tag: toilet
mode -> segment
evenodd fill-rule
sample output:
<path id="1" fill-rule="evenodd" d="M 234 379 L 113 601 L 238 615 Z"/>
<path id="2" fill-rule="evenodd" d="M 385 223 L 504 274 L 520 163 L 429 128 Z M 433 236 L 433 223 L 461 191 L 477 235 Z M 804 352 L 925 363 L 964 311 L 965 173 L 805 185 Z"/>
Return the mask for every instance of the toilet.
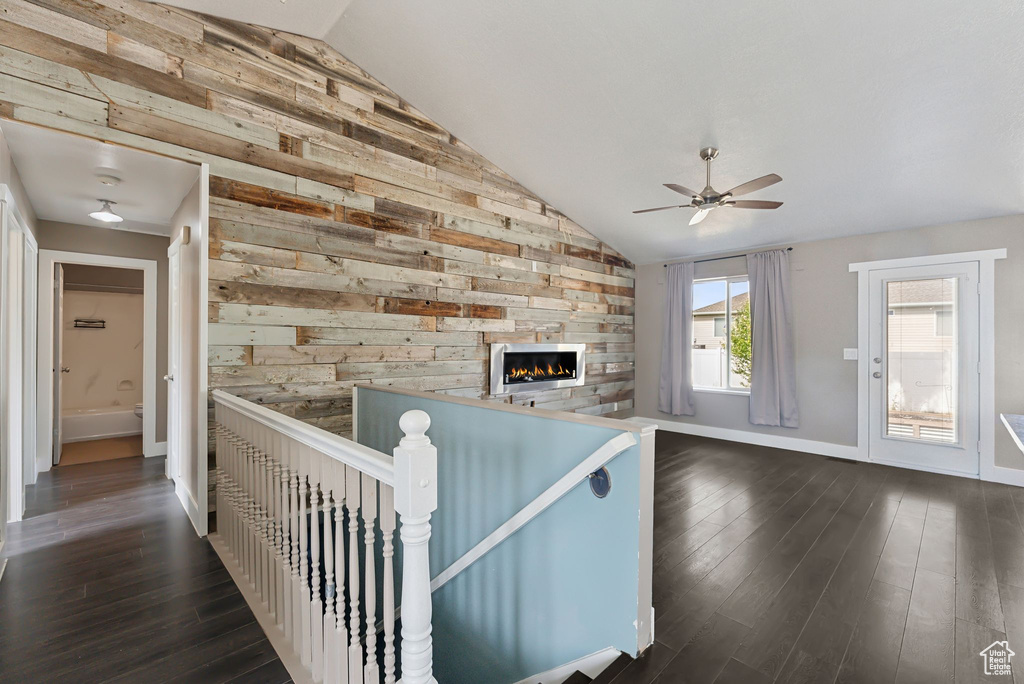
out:
<path id="1" fill-rule="evenodd" d="M 134 408 L 134 413 L 137 417 L 142 418 L 143 416 L 143 403 L 137 403 Z"/>

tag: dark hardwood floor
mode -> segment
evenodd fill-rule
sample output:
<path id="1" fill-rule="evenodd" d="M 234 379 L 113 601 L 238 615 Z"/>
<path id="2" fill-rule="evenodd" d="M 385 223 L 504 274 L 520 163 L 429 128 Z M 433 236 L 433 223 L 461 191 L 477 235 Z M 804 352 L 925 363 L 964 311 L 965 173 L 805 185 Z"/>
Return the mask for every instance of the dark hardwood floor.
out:
<path id="1" fill-rule="evenodd" d="M 656 644 L 612 679 L 615 684 L 822 682 L 980 682 L 985 680 L 979 651 L 1003 638 L 1021 655 L 1013 682 L 1024 684 L 1024 489 L 963 479 L 658 432 L 655 487 L 655 572 Z M 163 460 L 134 458 L 54 469 L 31 488 L 26 522 L 8 527 L 7 567 L 0 584 L 0 682 L 104 681 L 285 682 L 288 676 L 216 555 L 194 532 L 162 472 Z"/>
<path id="2" fill-rule="evenodd" d="M 952 477 L 673 434 L 658 431 L 655 485 L 655 645 L 611 680 L 615 684 L 830 682 L 871 684 L 1009 681 L 1008 677 L 984 677 L 980 651 L 994 641 L 1006 639 L 1018 654 L 1014 667 L 1014 684 L 1024 683 L 1024 489 Z"/>
<path id="3" fill-rule="evenodd" d="M 8 562 L 0 584 L 0 682 L 246 682 L 276 684 L 288 681 L 289 677 L 221 562 L 205 539 L 198 538 L 163 472 L 164 460 L 139 457 L 54 468 L 29 489 L 28 508 L 24 522 L 8 526 L 8 540 L 3 553 Z"/>

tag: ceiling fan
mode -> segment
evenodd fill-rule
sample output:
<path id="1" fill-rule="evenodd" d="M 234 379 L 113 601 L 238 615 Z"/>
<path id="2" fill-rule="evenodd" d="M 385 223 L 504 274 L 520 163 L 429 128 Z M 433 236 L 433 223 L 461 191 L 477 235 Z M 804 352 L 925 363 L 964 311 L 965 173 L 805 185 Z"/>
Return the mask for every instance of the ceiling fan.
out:
<path id="1" fill-rule="evenodd" d="M 776 174 L 769 174 L 737 186 L 721 194 L 710 186 L 711 162 L 719 155 L 718 148 L 708 147 L 700 150 L 700 156 L 706 163 L 706 187 L 699 193 L 678 184 L 668 183 L 664 186 L 692 199 L 688 204 L 674 205 L 634 211 L 634 214 L 645 213 L 677 208 L 693 208 L 698 209 L 688 224 L 693 225 L 703 220 L 711 210 L 720 207 L 729 207 L 747 209 L 775 209 L 782 205 L 782 202 L 759 200 L 734 200 L 733 198 L 756 191 L 780 182 L 782 178 Z"/>

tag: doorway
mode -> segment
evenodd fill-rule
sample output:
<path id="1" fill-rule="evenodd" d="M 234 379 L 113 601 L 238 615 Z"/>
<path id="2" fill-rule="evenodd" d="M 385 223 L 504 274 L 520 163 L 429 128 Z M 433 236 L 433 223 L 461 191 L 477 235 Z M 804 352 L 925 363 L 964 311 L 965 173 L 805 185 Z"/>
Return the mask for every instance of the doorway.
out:
<path id="1" fill-rule="evenodd" d="M 1005 250 L 982 251 L 851 264 L 850 269 L 859 273 L 859 452 L 861 460 L 909 468 L 991 480 L 994 469 L 994 260 L 1005 257 Z"/>
<path id="2" fill-rule="evenodd" d="M 157 263 L 151 260 L 42 249 L 39 253 L 39 292 L 54 294 L 39 298 L 39 408 L 41 418 L 37 432 L 42 448 L 39 453 L 49 455 L 53 466 L 63 462 L 62 448 L 65 444 L 128 436 L 141 431 L 142 452 L 138 455 L 157 456 L 156 412 L 145 407 L 156 407 L 156 359 Z M 118 330 L 123 333 L 132 323 L 131 311 L 114 309 L 129 306 L 128 302 L 117 301 L 123 296 L 142 298 L 131 305 L 141 310 L 141 372 L 131 377 L 112 377 L 132 373 L 127 367 L 101 368 L 88 364 L 99 334 L 109 338 L 108 344 L 123 344 L 113 341 L 114 321 L 107 318 L 116 317 Z M 133 339 L 122 351 L 129 355 L 139 340 Z M 68 306 L 70 293 L 87 292 L 82 297 L 72 296 L 73 310 Z M 100 286 L 76 281 L 90 280 L 108 283 Z M 79 347 L 69 354 L 68 343 L 74 343 Z M 83 311 L 95 311 L 97 315 L 77 315 Z M 115 281 L 130 284 L 112 285 Z M 65 427 L 73 431 L 65 435 Z"/>
<path id="3" fill-rule="evenodd" d="M 68 263 L 55 265 L 54 320 L 54 396 L 55 434 L 53 442 L 54 465 L 67 466 L 143 455 L 143 420 L 146 410 L 143 394 L 144 380 L 144 270 Z"/>

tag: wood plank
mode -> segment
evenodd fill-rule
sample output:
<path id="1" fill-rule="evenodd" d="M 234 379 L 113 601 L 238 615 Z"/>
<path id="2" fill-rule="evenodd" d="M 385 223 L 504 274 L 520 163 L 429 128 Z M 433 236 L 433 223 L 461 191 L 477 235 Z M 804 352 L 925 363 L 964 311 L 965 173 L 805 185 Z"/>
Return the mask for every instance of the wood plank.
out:
<path id="1" fill-rule="evenodd" d="M 914 581 L 906 627 L 896 677 L 896 683 L 953 681 L 954 675 L 955 607 L 954 579 L 923 569 L 918 569 Z"/>

